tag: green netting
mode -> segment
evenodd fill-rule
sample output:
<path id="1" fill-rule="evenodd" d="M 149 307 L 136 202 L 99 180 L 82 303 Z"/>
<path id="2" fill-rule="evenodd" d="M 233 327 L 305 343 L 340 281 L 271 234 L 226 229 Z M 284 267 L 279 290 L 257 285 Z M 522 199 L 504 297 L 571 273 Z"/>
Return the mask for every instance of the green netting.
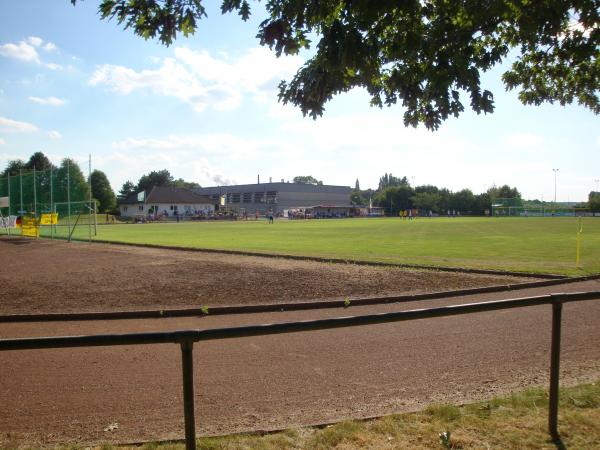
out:
<path id="1" fill-rule="evenodd" d="M 51 226 L 41 226 L 40 231 L 40 236 L 49 236 L 68 237 L 76 232 L 85 234 L 89 234 L 88 227 L 93 224 L 94 204 L 89 202 L 89 186 L 78 166 L 62 166 L 56 169 L 41 171 L 23 170 L 19 174 L 0 179 L 0 197 L 9 197 L 9 207 L 0 208 L 0 213 L 4 216 L 14 215 L 41 218 L 42 214 L 58 213 L 58 224 Z M 0 229 L 0 233 L 6 234 L 8 230 Z M 19 234 L 19 230 L 13 230 L 13 233 Z"/>

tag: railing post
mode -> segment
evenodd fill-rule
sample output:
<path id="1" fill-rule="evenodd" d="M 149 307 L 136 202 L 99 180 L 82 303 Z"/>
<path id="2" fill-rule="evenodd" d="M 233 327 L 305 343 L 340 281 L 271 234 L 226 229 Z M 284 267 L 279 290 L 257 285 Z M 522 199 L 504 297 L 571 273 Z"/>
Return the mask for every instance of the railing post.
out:
<path id="1" fill-rule="evenodd" d="M 560 437 L 558 431 L 558 418 L 559 396 L 559 379 L 560 357 L 561 335 L 562 302 L 556 300 L 552 305 L 552 329 L 551 352 L 550 382 L 549 401 L 549 432 L 553 441 L 559 441 Z"/>
<path id="2" fill-rule="evenodd" d="M 194 391 L 193 372 L 193 341 L 185 341 L 181 342 L 182 363 L 183 385 L 184 414 L 185 426 L 185 430 L 186 450 L 196 450 L 195 419 Z"/>

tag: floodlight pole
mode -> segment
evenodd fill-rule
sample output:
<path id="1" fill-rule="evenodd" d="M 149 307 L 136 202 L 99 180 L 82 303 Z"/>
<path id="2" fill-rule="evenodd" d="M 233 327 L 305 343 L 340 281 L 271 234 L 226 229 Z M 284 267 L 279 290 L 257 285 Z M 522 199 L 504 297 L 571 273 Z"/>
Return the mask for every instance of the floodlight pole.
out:
<path id="1" fill-rule="evenodd" d="M 10 222 L 11 210 L 11 197 L 10 178 L 10 173 L 9 171 L 7 175 L 8 177 L 8 199 L 9 197 L 8 204 L 8 214 L 9 220 Z M 10 226 L 6 229 L 8 230 L 7 232 L 10 237 Z"/>
<path id="2" fill-rule="evenodd" d="M 55 238 L 54 237 L 54 230 L 55 226 L 53 218 L 53 213 L 55 213 L 55 208 L 53 205 L 53 171 L 52 164 L 50 164 L 50 215 L 51 239 Z"/>
<path id="3" fill-rule="evenodd" d="M 88 229 L 89 241 L 91 244 L 91 228 L 92 210 L 91 212 L 92 204 L 92 189 L 91 168 L 91 154 L 89 154 L 88 166 L 89 180 L 89 198 L 88 219 Z"/>
<path id="4" fill-rule="evenodd" d="M 11 195 L 10 178 L 10 173 L 8 173 L 8 195 L 9 199 L 8 212 L 9 217 L 11 214 Z"/>
<path id="5" fill-rule="evenodd" d="M 557 168 L 553 169 L 552 169 L 554 173 L 554 201 L 555 207 L 556 209 L 557 199 L 557 172 L 560 170 Z"/>
<path id="6" fill-rule="evenodd" d="M 19 214 L 23 215 L 23 193 L 22 174 L 22 169 L 19 169 L 20 187 L 20 209 Z"/>
<path id="7" fill-rule="evenodd" d="M 70 162 L 68 158 L 67 160 L 67 208 L 68 212 L 67 216 L 68 236 L 68 241 L 71 242 L 70 216 L 71 215 L 70 198 Z"/>
<path id="8" fill-rule="evenodd" d="M 33 171 L 33 186 L 34 200 L 33 209 L 34 213 L 34 217 L 37 218 L 37 199 L 36 180 L 36 171 L 35 166 L 34 164 Z"/>

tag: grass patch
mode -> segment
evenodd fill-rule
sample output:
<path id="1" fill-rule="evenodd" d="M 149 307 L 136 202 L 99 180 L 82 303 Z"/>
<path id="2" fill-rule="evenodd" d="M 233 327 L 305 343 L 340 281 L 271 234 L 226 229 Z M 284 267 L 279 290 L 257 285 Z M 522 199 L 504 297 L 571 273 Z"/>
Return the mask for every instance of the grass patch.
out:
<path id="1" fill-rule="evenodd" d="M 411 221 L 395 218 L 292 221 L 280 220 L 269 226 L 265 221 L 215 222 L 194 222 L 99 226 L 98 239 L 130 243 L 245 251 L 414 264 L 523 271 L 537 273 L 557 273 L 571 275 L 580 275 L 600 272 L 600 218 L 584 218 L 581 254 L 582 269 L 575 268 L 576 231 L 578 222 L 576 218 L 504 218 L 464 217 L 460 218 L 422 218 Z M 75 235 L 87 240 L 87 229 L 81 229 Z"/>
<path id="2" fill-rule="evenodd" d="M 199 450 L 314 450 L 339 449 L 349 450 L 370 449 L 515 449 L 552 449 L 561 448 L 550 442 L 547 427 L 548 400 L 546 391 L 542 389 L 530 389 L 523 392 L 482 402 L 459 406 L 451 405 L 429 406 L 421 412 L 393 415 L 371 420 L 342 422 L 331 426 L 303 428 L 263 435 L 252 434 L 199 438 L 197 442 Z M 565 448 L 581 450 L 600 449 L 600 382 L 561 389 L 560 402 L 559 427 Z M 143 450 L 184 450 L 184 443 L 152 444 L 135 447 L 104 446 L 96 448 L 103 450 L 123 450 L 127 448 Z M 76 445 L 64 449 L 81 450 Z"/>

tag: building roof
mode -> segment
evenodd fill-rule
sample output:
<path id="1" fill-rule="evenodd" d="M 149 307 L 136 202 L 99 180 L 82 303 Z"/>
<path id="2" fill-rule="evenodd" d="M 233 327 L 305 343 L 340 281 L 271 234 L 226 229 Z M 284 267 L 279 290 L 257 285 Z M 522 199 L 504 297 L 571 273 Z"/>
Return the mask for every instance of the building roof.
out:
<path id="1" fill-rule="evenodd" d="M 145 192 L 144 201 L 139 200 L 141 192 L 132 194 L 125 199 L 119 202 L 121 204 L 158 204 L 162 203 L 177 204 L 212 204 L 212 200 L 208 196 L 198 194 L 188 189 L 182 188 L 162 186 L 155 186 Z"/>
<path id="2" fill-rule="evenodd" d="M 304 192 L 317 193 L 340 194 L 350 194 L 353 189 L 348 186 L 319 185 L 279 182 L 271 183 L 249 184 L 242 185 L 220 186 L 206 187 L 194 189 L 194 192 L 207 195 L 231 193 L 258 192 L 270 191 L 289 192 Z"/>

